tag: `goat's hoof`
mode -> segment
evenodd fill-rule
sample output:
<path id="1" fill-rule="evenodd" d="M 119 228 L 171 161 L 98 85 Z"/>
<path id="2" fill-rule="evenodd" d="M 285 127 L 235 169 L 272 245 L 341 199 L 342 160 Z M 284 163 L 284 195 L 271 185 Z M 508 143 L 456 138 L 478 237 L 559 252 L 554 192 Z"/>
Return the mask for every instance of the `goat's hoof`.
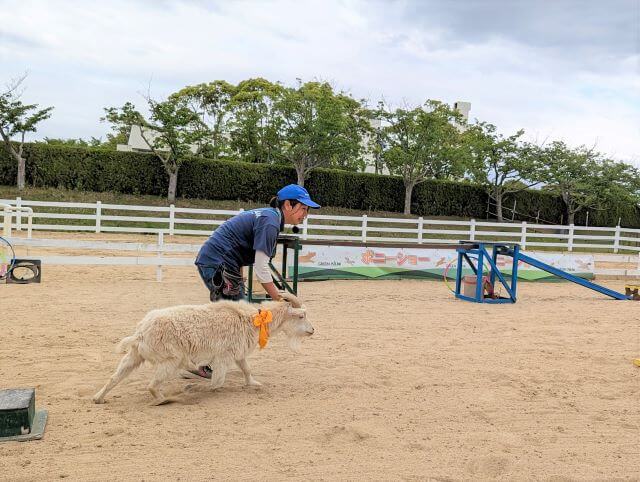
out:
<path id="1" fill-rule="evenodd" d="M 251 380 L 245 384 L 247 385 L 245 386 L 252 387 L 262 387 L 263 385 L 262 383 L 256 380 Z"/>
<path id="2" fill-rule="evenodd" d="M 161 398 L 163 399 L 158 399 L 153 401 L 151 404 L 151 406 L 158 406 L 170 403 L 173 401 L 167 398 Z"/>
<path id="3" fill-rule="evenodd" d="M 92 399 L 95 404 L 103 404 L 105 403 L 104 398 L 96 396 L 95 395 Z"/>

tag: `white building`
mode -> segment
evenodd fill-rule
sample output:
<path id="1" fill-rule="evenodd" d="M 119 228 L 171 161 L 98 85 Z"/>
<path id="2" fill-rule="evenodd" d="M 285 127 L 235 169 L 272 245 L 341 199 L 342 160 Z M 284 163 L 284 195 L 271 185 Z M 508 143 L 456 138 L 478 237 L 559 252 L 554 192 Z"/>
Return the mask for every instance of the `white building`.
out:
<path id="1" fill-rule="evenodd" d="M 159 134 L 152 129 L 146 128 L 142 131 L 139 125 L 132 125 L 127 143 L 128 144 L 119 144 L 115 147 L 118 151 L 151 152 L 151 149 L 145 140 L 145 138 L 152 144 Z M 191 152 L 195 154 L 199 148 L 195 145 L 190 146 Z M 166 153 L 169 149 L 168 148 L 157 149 Z M 141 132 L 144 132 L 144 139 Z"/>
<path id="2" fill-rule="evenodd" d="M 468 102 L 456 101 L 453 106 L 455 110 L 459 112 L 463 117 L 465 122 L 468 122 L 469 118 L 469 113 L 471 108 L 471 104 L 472 103 Z"/>

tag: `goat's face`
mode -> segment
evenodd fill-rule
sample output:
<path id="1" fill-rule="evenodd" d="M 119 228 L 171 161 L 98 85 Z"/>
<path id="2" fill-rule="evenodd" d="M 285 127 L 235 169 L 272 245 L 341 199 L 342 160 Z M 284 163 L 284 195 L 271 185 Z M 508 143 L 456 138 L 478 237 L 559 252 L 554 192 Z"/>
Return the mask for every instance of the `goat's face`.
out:
<path id="1" fill-rule="evenodd" d="M 282 325 L 282 329 L 289 340 L 289 346 L 294 351 L 299 352 L 300 348 L 300 343 L 302 339 L 313 335 L 314 329 L 310 322 L 307 319 L 306 314 L 306 310 L 304 307 L 298 308 L 288 307 L 287 314 L 285 320 Z"/>

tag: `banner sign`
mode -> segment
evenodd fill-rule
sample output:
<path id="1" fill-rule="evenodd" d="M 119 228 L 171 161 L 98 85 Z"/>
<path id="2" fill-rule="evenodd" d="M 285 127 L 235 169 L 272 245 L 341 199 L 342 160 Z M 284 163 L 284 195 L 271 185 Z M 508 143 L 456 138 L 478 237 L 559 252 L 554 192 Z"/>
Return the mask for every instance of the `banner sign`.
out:
<path id="1" fill-rule="evenodd" d="M 332 246 L 303 246 L 299 254 L 299 279 L 317 280 L 326 279 L 365 279 L 442 278 L 446 269 L 448 278 L 455 278 L 457 261 L 457 252 L 453 249 L 401 248 L 383 248 Z M 594 278 L 594 256 L 587 254 L 532 252 L 525 252 L 530 256 L 552 266 L 583 278 L 590 279 Z M 518 279 L 531 280 L 558 279 L 550 274 L 519 261 L 518 272 Z M 499 255 L 497 265 L 501 272 L 510 275 L 512 268 L 513 257 Z M 289 257 L 289 273 L 292 267 L 292 257 Z M 485 261 L 484 271 L 488 271 L 490 265 Z M 469 274 L 473 272 L 465 266 L 464 273 Z"/>

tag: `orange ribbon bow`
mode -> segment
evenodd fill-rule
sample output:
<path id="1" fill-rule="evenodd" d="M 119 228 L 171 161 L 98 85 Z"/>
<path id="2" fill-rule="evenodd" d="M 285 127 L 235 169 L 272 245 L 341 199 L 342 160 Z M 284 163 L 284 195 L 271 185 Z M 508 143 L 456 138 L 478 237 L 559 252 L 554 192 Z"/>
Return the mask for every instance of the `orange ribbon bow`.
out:
<path id="1" fill-rule="evenodd" d="M 271 323 L 273 319 L 271 311 L 267 310 L 259 310 L 258 314 L 256 314 L 253 320 L 253 325 L 260 328 L 259 337 L 259 345 L 262 350 L 267 344 L 269 336 L 269 332 L 268 323 Z"/>

